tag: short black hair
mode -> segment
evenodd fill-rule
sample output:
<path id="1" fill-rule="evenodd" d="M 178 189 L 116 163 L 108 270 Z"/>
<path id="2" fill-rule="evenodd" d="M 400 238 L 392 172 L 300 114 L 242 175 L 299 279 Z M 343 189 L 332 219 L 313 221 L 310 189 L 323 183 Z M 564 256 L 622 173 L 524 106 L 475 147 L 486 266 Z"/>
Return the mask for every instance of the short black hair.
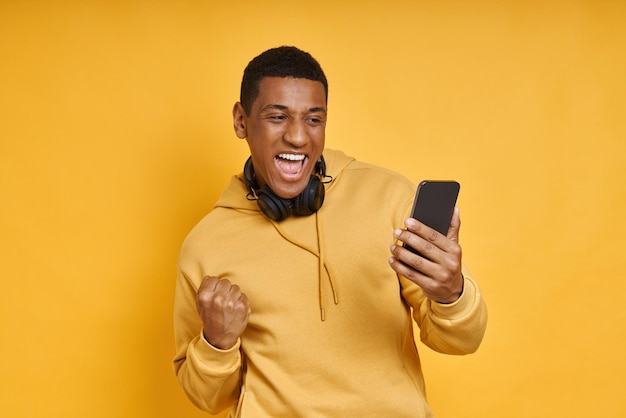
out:
<path id="1" fill-rule="evenodd" d="M 265 77 L 285 77 L 302 78 L 321 82 L 325 88 L 326 101 L 328 98 L 328 85 L 326 77 L 319 63 L 308 53 L 292 46 L 280 46 L 280 47 L 269 49 L 251 60 L 244 71 L 241 85 L 240 98 L 241 103 L 246 115 L 249 115 L 253 104 L 259 94 L 259 88 L 261 80 Z"/>

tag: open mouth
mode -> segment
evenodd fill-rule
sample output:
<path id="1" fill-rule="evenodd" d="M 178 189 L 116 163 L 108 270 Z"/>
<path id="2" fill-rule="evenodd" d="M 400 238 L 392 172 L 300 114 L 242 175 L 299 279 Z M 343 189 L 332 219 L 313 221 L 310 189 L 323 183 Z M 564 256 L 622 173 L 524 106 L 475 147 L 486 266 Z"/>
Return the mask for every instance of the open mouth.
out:
<path id="1" fill-rule="evenodd" d="M 300 173 L 304 165 L 306 158 L 305 154 L 294 154 L 280 153 L 275 158 L 277 165 L 281 172 L 287 175 L 296 175 Z"/>

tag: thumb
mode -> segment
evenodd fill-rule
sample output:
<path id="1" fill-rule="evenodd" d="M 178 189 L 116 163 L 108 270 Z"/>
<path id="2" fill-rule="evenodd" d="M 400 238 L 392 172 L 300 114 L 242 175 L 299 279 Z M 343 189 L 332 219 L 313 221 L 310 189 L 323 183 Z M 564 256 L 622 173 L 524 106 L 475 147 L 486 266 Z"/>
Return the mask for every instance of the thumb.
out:
<path id="1" fill-rule="evenodd" d="M 458 243 L 459 239 L 460 219 L 460 209 L 457 207 L 455 207 L 448 231 L 447 236 L 448 239 L 455 241 Z"/>

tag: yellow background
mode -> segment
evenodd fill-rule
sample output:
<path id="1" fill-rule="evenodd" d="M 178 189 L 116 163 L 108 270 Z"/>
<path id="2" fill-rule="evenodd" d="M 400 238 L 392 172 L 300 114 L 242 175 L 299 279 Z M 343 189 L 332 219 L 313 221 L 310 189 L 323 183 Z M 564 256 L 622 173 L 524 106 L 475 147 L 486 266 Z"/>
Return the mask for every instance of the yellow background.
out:
<path id="1" fill-rule="evenodd" d="M 320 1 L 316 2 L 104 1 L 5 1 L 0 1 L 0 257 L 2 280 L 0 295 L 0 417 L 201 417 L 178 388 L 170 363 L 173 352 L 171 315 L 177 252 L 186 233 L 209 210 L 230 176 L 241 169 L 248 149 L 233 133 L 230 110 L 238 95 L 241 72 L 251 57 L 270 47 L 291 43 L 311 52 L 322 63 L 330 82 L 327 146 L 402 172 L 416 182 L 424 178 L 453 178 L 461 181 L 462 243 L 466 262 L 480 281 L 490 308 L 490 323 L 480 352 L 466 357 L 442 356 L 421 348 L 430 400 L 439 418 L 626 417 L 625 388 L 626 354 L 626 210 L 626 4 L 622 1 Z"/>

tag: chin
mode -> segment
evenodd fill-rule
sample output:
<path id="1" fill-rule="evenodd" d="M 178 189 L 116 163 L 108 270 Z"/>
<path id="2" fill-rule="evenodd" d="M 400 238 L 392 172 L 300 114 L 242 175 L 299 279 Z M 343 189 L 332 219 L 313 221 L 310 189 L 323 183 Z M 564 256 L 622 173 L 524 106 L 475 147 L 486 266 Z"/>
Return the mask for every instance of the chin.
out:
<path id="1" fill-rule="evenodd" d="M 302 193 L 306 186 L 306 185 L 299 185 L 291 187 L 282 187 L 272 188 L 273 192 L 281 198 L 284 199 L 292 199 L 296 197 Z"/>

